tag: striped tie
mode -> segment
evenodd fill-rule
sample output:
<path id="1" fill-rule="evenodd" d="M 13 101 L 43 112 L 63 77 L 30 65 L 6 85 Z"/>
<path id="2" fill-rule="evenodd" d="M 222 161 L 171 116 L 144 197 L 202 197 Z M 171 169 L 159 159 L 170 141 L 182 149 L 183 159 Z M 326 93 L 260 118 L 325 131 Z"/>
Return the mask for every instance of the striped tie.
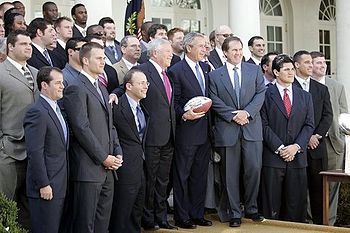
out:
<path id="1" fill-rule="evenodd" d="M 22 69 L 24 72 L 24 76 L 27 80 L 32 91 L 33 89 L 34 91 L 34 80 L 29 69 L 24 66 L 23 65 Z"/>

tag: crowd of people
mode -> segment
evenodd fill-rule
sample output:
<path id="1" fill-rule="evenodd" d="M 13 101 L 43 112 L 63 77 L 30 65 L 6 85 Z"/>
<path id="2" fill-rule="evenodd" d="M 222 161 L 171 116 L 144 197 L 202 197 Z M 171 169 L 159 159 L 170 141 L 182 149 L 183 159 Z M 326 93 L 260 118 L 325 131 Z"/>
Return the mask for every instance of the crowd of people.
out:
<path id="1" fill-rule="evenodd" d="M 25 7 L 20 1 L 0 3 L 0 191 L 16 202 L 19 209 L 19 223 L 33 233 L 56 232 L 137 233 L 146 230 L 210 227 L 213 223 L 204 217 L 207 209 L 214 209 L 222 222 L 228 222 L 230 227 L 239 227 L 243 217 L 259 222 L 270 219 L 307 223 L 322 224 L 322 178 L 318 172 L 329 169 L 341 169 L 344 164 L 344 137 L 339 130 L 338 115 L 348 112 L 344 86 L 326 75 L 327 67 L 325 57 L 321 52 L 300 50 L 292 56 L 266 51 L 264 37 L 254 36 L 246 43 L 252 55 L 248 60 L 243 55 L 243 43 L 227 25 L 220 25 L 208 35 L 197 32 L 187 32 L 177 27 L 169 29 L 164 25 L 148 21 L 143 23 L 141 28 L 142 40 L 131 34 L 117 41 L 115 21 L 109 17 L 101 18 L 97 24 L 87 25 L 88 12 L 83 4 L 73 5 L 70 17 L 58 17 L 58 8 L 54 2 L 45 2 L 42 7 L 43 18 L 35 18 L 27 25 L 24 20 Z M 212 105 L 208 113 L 183 108 L 189 100 L 199 95 L 212 99 Z M 332 183 L 330 190 L 330 224 L 335 224 L 338 202 L 339 183 Z M 172 210 L 167 201 L 172 190 L 174 206 Z M 174 225 L 168 221 L 169 209 L 174 215 Z"/>

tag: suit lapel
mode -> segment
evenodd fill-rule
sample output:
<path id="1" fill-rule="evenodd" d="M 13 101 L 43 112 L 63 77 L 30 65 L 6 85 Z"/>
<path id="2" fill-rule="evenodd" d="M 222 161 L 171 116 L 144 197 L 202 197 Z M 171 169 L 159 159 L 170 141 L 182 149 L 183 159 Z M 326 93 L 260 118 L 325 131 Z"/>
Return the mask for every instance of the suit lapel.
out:
<path id="1" fill-rule="evenodd" d="M 47 60 L 46 59 L 34 45 L 32 45 L 33 51 L 33 55 L 37 57 L 36 58 L 44 63 L 45 65 L 50 66 L 51 66 Z"/>
<path id="2" fill-rule="evenodd" d="M 121 99 L 122 113 L 124 117 L 128 123 L 130 127 L 134 134 L 135 134 L 136 138 L 140 139 L 135 120 L 135 117 L 132 111 L 129 103 L 128 102 L 126 95 L 123 95 Z"/>
<path id="3" fill-rule="evenodd" d="M 185 74 L 189 74 L 188 75 L 186 75 L 187 79 L 191 84 L 191 85 L 196 91 L 197 95 L 198 95 L 202 96 L 203 94 L 197 78 L 196 75 L 197 74 L 194 74 L 191 68 L 184 58 L 181 62 L 182 62 L 183 70 Z"/>
<path id="4" fill-rule="evenodd" d="M 272 88 L 271 86 L 271 97 L 278 107 L 285 117 L 288 118 L 287 112 L 282 99 L 277 87 L 275 83 Z M 294 99 L 294 95 L 295 93 L 293 88 L 293 90 L 293 101 Z M 292 106 L 292 111 L 293 113 L 293 108 L 296 108 Z"/>
<path id="5" fill-rule="evenodd" d="M 31 88 L 28 81 L 20 71 L 13 65 L 7 60 L 5 60 L 4 63 L 9 73 L 9 75 L 16 79 L 25 85 L 31 90 Z M 34 79 L 34 88 L 36 84 L 35 80 Z"/>
<path id="6" fill-rule="evenodd" d="M 87 77 L 84 76 L 84 75 L 80 73 L 78 77 L 79 77 L 82 82 L 86 87 L 99 101 L 104 108 L 105 110 L 106 108 L 106 106 L 104 102 L 101 98 L 96 89 Z M 101 91 L 103 94 L 102 90 L 101 88 Z"/>
<path id="7" fill-rule="evenodd" d="M 225 64 L 220 70 L 221 71 L 220 74 L 221 78 L 220 78 L 225 88 L 231 97 L 236 107 L 237 105 L 238 107 L 237 98 L 235 94 L 235 90 L 233 88 L 232 83 L 230 79 L 230 76 L 228 72 L 227 67 Z"/>
<path id="8" fill-rule="evenodd" d="M 169 103 L 166 93 L 164 84 L 158 72 L 152 63 L 148 61 L 149 70 L 150 74 L 149 78 L 151 78 L 153 82 L 157 86 L 167 103 Z M 170 78 L 169 81 L 171 82 Z M 173 94 L 172 95 L 173 97 Z"/>
<path id="9" fill-rule="evenodd" d="M 62 126 L 56 114 L 52 108 L 47 102 L 47 101 L 40 97 L 40 101 L 43 107 L 46 108 L 50 117 L 53 121 L 57 128 L 61 137 L 62 142 L 65 144 L 66 144 L 66 141 L 64 137 L 64 134 Z M 66 124 L 67 126 L 67 123 Z M 68 133 L 68 130 L 67 131 Z"/>

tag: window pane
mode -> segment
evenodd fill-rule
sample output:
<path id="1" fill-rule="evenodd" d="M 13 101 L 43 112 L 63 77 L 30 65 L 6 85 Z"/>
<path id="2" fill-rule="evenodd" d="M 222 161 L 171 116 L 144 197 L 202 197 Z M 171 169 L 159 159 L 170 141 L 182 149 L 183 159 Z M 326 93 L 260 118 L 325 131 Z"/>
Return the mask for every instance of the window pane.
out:
<path id="1" fill-rule="evenodd" d="M 282 41 L 282 27 L 275 27 L 275 37 L 276 35 L 275 41 L 283 42 Z"/>
<path id="2" fill-rule="evenodd" d="M 274 27 L 272 26 L 267 26 L 267 40 L 270 41 L 274 41 Z"/>
<path id="3" fill-rule="evenodd" d="M 191 29 L 189 29 L 193 32 L 200 32 L 200 21 L 195 20 L 191 20 Z"/>
<path id="4" fill-rule="evenodd" d="M 331 62 L 330 61 L 326 61 L 327 67 L 326 75 L 327 73 L 327 75 L 331 75 Z"/>
<path id="5" fill-rule="evenodd" d="M 172 28 L 172 20 L 168 18 L 163 18 L 162 21 L 162 25 L 163 23 L 166 27 L 167 25 L 168 30 L 170 28 Z"/>
<path id="6" fill-rule="evenodd" d="M 159 24 L 161 23 L 160 18 L 152 18 L 152 22 Z"/>
<path id="7" fill-rule="evenodd" d="M 274 48 L 274 44 L 273 43 L 269 43 L 267 44 L 268 52 L 271 52 L 275 50 Z"/>
<path id="8" fill-rule="evenodd" d="M 276 7 L 275 7 L 273 11 L 274 11 L 274 16 L 282 16 L 282 10 L 280 5 Z"/>
<path id="9" fill-rule="evenodd" d="M 330 44 L 330 31 L 326 30 L 324 30 L 324 44 Z"/>
<path id="10" fill-rule="evenodd" d="M 322 44 L 323 44 L 323 30 L 319 30 L 319 43 Z"/>
<path id="11" fill-rule="evenodd" d="M 331 59 L 330 52 L 330 46 L 324 46 L 324 50 L 325 58 L 326 60 L 330 60 Z"/>
<path id="12" fill-rule="evenodd" d="M 283 53 L 283 47 L 281 43 L 276 43 L 276 51 L 279 53 Z"/>

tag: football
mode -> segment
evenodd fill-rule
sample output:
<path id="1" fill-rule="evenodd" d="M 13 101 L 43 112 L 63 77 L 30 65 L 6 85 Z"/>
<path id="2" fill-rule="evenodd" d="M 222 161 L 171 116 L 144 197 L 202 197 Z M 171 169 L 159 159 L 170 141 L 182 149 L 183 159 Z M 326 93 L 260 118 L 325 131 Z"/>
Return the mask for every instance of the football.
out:
<path id="1" fill-rule="evenodd" d="M 198 96 L 191 99 L 186 103 L 184 107 L 184 111 L 188 111 L 189 109 L 193 108 L 193 112 L 197 113 L 200 112 L 207 112 L 210 108 L 212 104 L 212 100 L 209 98 L 202 96 Z"/>

